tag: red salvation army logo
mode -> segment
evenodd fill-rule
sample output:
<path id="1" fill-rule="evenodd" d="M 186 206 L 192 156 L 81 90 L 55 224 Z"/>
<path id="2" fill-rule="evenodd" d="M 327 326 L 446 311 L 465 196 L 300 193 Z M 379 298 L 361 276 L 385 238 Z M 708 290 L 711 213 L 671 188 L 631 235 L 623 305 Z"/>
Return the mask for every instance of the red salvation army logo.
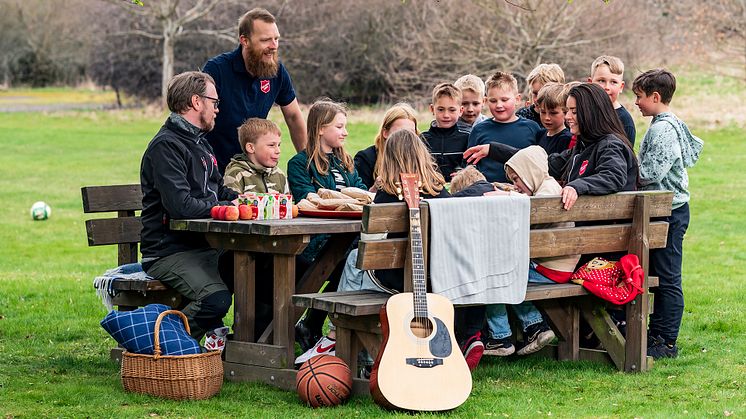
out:
<path id="1" fill-rule="evenodd" d="M 268 80 L 261 80 L 260 83 L 260 89 L 263 93 L 267 94 L 270 90 L 270 81 Z"/>
<path id="2" fill-rule="evenodd" d="M 581 165 L 581 166 L 579 170 L 579 175 L 583 175 L 585 172 L 587 168 L 588 164 L 588 160 L 585 160 Z"/>

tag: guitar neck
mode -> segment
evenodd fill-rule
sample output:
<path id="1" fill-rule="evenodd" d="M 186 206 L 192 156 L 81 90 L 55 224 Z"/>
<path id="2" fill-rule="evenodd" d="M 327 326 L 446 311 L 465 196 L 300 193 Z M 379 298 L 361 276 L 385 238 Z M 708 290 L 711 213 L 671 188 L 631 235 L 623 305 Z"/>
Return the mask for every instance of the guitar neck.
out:
<path id="1" fill-rule="evenodd" d="M 415 207 L 409 209 L 410 227 L 410 248 L 412 259 L 412 277 L 413 285 L 414 315 L 417 317 L 427 317 L 428 313 L 427 302 L 427 297 L 426 274 L 424 264 L 423 242 L 422 237 L 420 219 L 420 209 Z"/>

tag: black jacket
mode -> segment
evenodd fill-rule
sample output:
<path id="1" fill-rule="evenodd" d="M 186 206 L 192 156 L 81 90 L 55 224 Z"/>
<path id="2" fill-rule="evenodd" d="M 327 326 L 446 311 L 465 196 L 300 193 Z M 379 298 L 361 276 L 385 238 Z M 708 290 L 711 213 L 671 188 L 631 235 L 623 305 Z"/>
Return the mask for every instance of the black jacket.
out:
<path id="1" fill-rule="evenodd" d="M 374 144 L 358 152 L 354 158 L 354 164 L 358 174 L 363 182 L 368 188 L 368 189 L 372 187 L 375 181 L 374 174 L 375 167 L 377 160 L 377 150 Z"/>
<path id="2" fill-rule="evenodd" d="M 554 153 L 548 156 L 549 174 L 554 178 L 575 189 L 579 195 L 604 195 L 624 191 L 633 191 L 637 189 L 638 167 L 637 162 L 632 151 L 616 136 L 610 134 L 588 143 L 581 135 L 574 148 L 566 150 L 561 153 Z M 518 149 L 498 143 L 490 143 L 489 157 L 500 162 L 506 162 Z"/>
<path id="3" fill-rule="evenodd" d="M 149 144 L 143 156 L 141 164 L 141 186 L 143 195 L 141 219 L 143 226 L 141 237 L 141 252 L 144 258 L 158 258 L 185 251 L 209 246 L 202 233 L 171 231 L 169 225 L 170 219 L 209 218 L 211 207 L 220 204 L 227 204 L 238 196 L 236 192 L 224 186 L 211 146 L 202 136 L 193 134 L 180 127 L 169 118 Z"/>
<path id="4" fill-rule="evenodd" d="M 450 182 L 452 175 L 457 171 L 466 166 L 463 160 L 463 153 L 468 147 L 469 131 L 461 128 L 456 124 L 450 128 L 438 128 L 433 120 L 429 130 L 421 133 L 423 140 L 428 147 L 432 156 L 434 157 L 438 165 L 438 169 L 445 178 L 446 182 Z"/>

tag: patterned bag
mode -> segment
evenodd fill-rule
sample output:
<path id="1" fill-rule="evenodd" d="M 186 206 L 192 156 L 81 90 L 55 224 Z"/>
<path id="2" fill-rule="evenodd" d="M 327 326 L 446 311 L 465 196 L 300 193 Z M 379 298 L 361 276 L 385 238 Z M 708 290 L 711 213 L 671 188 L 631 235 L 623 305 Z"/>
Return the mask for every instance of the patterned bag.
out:
<path id="1" fill-rule="evenodd" d="M 639 263 L 638 257 L 632 253 L 621 258 L 620 262 L 608 261 L 599 257 L 593 259 L 578 269 L 571 278 L 572 282 L 579 284 L 598 297 L 615 304 L 622 305 L 632 301 L 642 290 L 643 271 Z"/>
<path id="2" fill-rule="evenodd" d="M 101 326 L 123 347 L 131 353 L 152 355 L 154 351 L 154 333 L 156 320 L 161 312 L 171 309 L 167 306 L 160 304 L 151 304 L 144 307 L 130 311 L 120 311 L 112 310 L 101 322 Z M 180 317 L 173 314 L 167 314 L 161 323 L 159 338 L 162 355 L 185 355 L 202 353 L 199 343 L 188 334 Z"/>

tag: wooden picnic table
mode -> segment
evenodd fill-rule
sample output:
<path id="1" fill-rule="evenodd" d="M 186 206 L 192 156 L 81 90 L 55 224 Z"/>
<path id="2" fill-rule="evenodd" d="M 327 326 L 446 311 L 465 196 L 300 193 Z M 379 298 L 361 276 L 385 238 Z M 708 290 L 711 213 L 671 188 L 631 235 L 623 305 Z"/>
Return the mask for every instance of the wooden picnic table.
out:
<path id="1" fill-rule="evenodd" d="M 291 302 L 293 294 L 317 292 L 334 268 L 344 257 L 354 239 L 359 236 L 361 220 L 298 217 L 290 220 L 255 220 L 221 221 L 205 219 L 171 220 L 170 229 L 204 233 L 211 247 L 234 251 L 234 312 L 233 337 L 228 343 L 224 354 L 226 379 L 239 381 L 258 380 L 283 388 L 295 388 L 294 351 L 294 326 L 303 309 L 296 308 Z M 271 255 L 273 262 L 273 320 L 269 327 L 255 340 L 256 303 L 254 290 L 256 281 L 254 257 L 258 253 Z M 330 239 L 314 262 L 296 283 L 296 256 L 302 252 L 310 242 L 311 236 L 318 234 L 331 234 Z"/>

